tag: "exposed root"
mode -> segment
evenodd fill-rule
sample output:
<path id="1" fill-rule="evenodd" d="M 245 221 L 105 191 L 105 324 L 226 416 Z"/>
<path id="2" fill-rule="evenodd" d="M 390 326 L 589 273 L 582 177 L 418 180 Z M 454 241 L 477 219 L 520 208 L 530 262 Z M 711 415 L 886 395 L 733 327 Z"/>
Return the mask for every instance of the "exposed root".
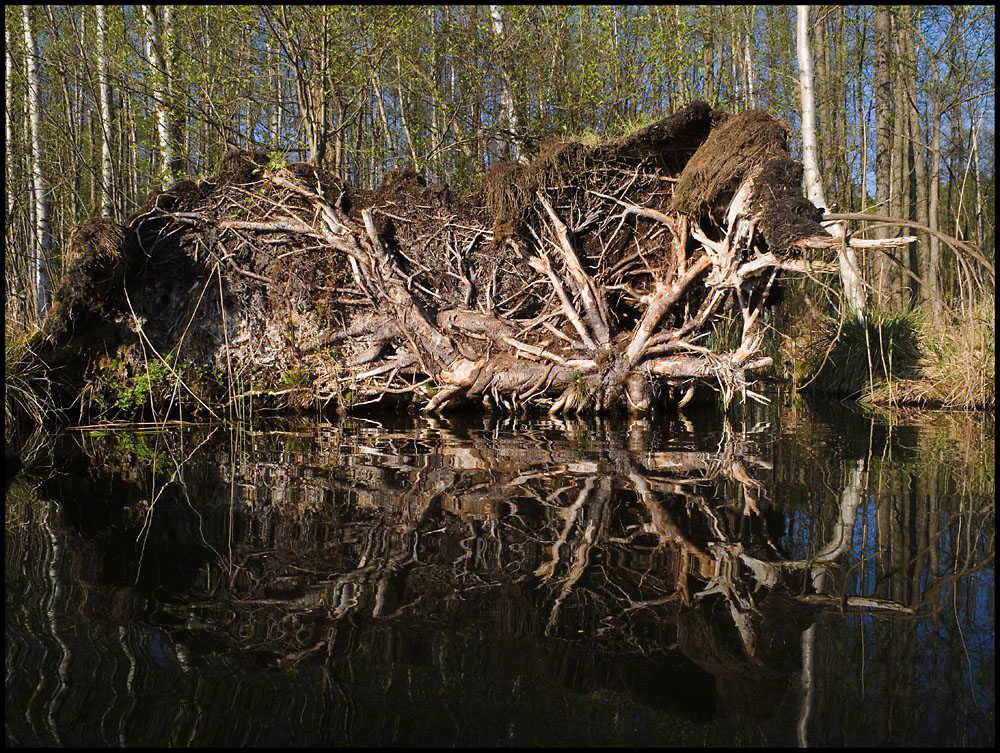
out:
<path id="1" fill-rule="evenodd" d="M 770 360 L 760 356 L 760 316 L 782 271 L 826 273 L 831 267 L 805 261 L 791 242 L 825 235 L 799 199 L 777 202 L 800 191 L 786 151 L 783 129 L 761 112 L 725 118 L 698 103 L 627 139 L 593 147 L 571 144 L 548 146 L 531 166 L 490 170 L 479 191 L 455 197 L 446 186 L 427 186 L 412 170 L 391 171 L 375 195 L 358 192 L 319 168 L 300 164 L 272 171 L 261 154 L 229 155 L 214 183 L 178 185 L 150 201 L 124 228 L 121 254 L 99 242 L 101 258 L 111 258 L 137 306 L 135 320 L 154 347 L 226 374 L 225 394 L 273 394 L 290 386 L 308 386 L 310 397 L 347 409 L 392 395 L 410 394 L 427 413 L 472 400 L 517 410 L 535 403 L 555 414 L 650 409 L 664 385 L 712 384 L 724 401 L 761 397 L 749 385 Z M 712 353 L 699 343 L 731 300 L 744 317 L 741 342 L 730 352 Z M 188 289 L 202 288 L 212 270 L 220 276 L 220 291 L 206 294 L 180 352 L 180 325 L 192 319 L 181 303 Z M 87 291 L 76 290 L 62 301 L 79 306 Z M 717 139 L 711 125 L 721 122 L 729 136 Z M 250 390 L 230 384 L 238 376 L 253 385 Z M 114 301 L 104 300 L 101 312 L 115 312 Z"/>

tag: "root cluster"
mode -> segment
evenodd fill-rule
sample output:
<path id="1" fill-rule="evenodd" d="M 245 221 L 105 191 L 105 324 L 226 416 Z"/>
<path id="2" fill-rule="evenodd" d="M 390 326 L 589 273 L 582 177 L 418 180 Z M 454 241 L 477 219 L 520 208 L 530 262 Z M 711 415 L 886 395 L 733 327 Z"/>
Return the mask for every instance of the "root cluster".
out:
<path id="1" fill-rule="evenodd" d="M 135 363 L 173 353 L 177 381 L 197 382 L 192 370 L 212 371 L 229 404 L 249 396 L 289 404 L 322 403 L 345 409 L 407 394 L 426 412 L 469 401 L 515 410 L 533 403 L 556 413 L 600 412 L 617 407 L 646 412 L 669 388 L 705 381 L 719 388 L 724 402 L 757 395 L 753 376 L 772 362 L 760 352 L 764 329 L 763 314 L 784 270 L 810 273 L 830 270 L 802 258 L 799 242 L 824 235 L 816 209 L 800 196 L 800 166 L 787 156 L 784 127 L 759 111 L 730 116 L 696 103 L 623 139 L 594 146 L 550 141 L 531 165 L 494 165 L 475 191 L 457 196 L 446 186 L 429 186 L 409 168 L 391 171 L 376 192 L 359 191 L 311 164 L 276 165 L 260 153 L 234 152 L 225 158 L 212 182 L 180 184 L 155 196 L 124 225 L 123 272 L 118 330 Z M 91 273 L 59 307 L 49 331 L 66 334 L 86 303 L 87 278 L 108 312 L 108 283 Z M 737 320 L 736 335 L 727 348 L 707 341 L 721 320 Z M 183 385 L 206 408 L 213 398 L 197 386 Z M 93 268 L 94 253 L 83 247 L 73 257 Z"/>

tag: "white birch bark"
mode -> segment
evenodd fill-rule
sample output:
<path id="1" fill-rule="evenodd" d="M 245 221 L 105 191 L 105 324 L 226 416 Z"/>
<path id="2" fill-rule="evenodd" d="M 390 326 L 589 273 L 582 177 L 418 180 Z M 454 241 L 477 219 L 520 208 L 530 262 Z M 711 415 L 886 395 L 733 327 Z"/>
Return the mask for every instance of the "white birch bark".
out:
<path id="1" fill-rule="evenodd" d="M 180 102 L 176 71 L 176 46 L 174 30 L 174 5 L 163 5 L 162 34 L 161 41 L 165 75 L 164 82 L 165 108 L 167 112 L 169 152 L 168 167 L 173 175 L 178 175 L 184 172 L 184 149 L 186 126 L 185 111 Z"/>
<path id="2" fill-rule="evenodd" d="M 169 119 L 167 105 L 168 84 L 166 63 L 162 51 L 162 29 L 156 9 L 150 5 L 142 5 L 141 8 L 149 27 L 144 36 L 145 52 L 151 68 L 152 92 L 158 139 L 160 158 L 159 169 L 164 175 L 174 162 L 171 145 Z"/>
<path id="3" fill-rule="evenodd" d="M 14 140 L 13 122 L 11 117 L 12 99 L 12 71 L 13 63 L 11 55 L 11 51 L 13 44 L 13 30 L 10 24 L 5 24 L 5 57 L 6 61 L 5 76 L 5 132 L 6 142 L 5 177 L 7 189 L 6 194 L 6 212 L 7 222 L 9 222 L 13 212 L 13 200 L 14 194 L 12 190 L 11 150 Z"/>
<path id="4" fill-rule="evenodd" d="M 97 29 L 97 55 L 99 86 L 99 111 L 102 139 L 101 206 L 102 213 L 110 218 L 115 216 L 113 196 L 113 168 L 111 138 L 112 103 L 110 83 L 108 78 L 107 41 L 107 25 L 105 17 L 105 5 L 96 5 Z"/>
<path id="5" fill-rule="evenodd" d="M 825 209 L 826 199 L 818 164 L 816 134 L 815 98 L 813 86 L 813 65 L 808 33 L 809 25 L 809 6 L 800 4 L 797 8 L 797 45 L 800 73 L 799 78 L 801 99 L 804 179 L 807 198 L 815 205 Z M 844 244 L 838 251 L 840 274 L 846 300 L 849 307 L 861 320 L 864 316 L 865 294 L 854 250 Z M 838 221 L 823 224 L 834 237 L 843 238 L 845 234 L 844 225 Z"/>
<path id="6" fill-rule="evenodd" d="M 501 106 L 503 110 L 506 128 L 510 134 L 509 143 L 513 160 L 517 162 L 523 162 L 523 156 L 517 142 L 516 134 L 520 134 L 520 125 L 509 88 L 508 82 L 505 80 L 501 82 Z M 502 39 L 505 33 L 505 29 L 500 7 L 496 5 L 489 5 L 493 30 L 498 39 Z"/>
<path id="7" fill-rule="evenodd" d="M 28 91 L 27 104 L 30 125 L 31 155 L 31 183 L 35 209 L 35 252 L 33 267 L 33 281 L 35 300 L 35 311 L 41 321 L 49 308 L 49 283 L 46 262 L 46 256 L 51 245 L 51 234 L 49 189 L 41 167 L 42 148 L 40 129 L 40 100 L 37 61 L 37 48 L 31 26 L 30 5 L 22 6 Z"/>

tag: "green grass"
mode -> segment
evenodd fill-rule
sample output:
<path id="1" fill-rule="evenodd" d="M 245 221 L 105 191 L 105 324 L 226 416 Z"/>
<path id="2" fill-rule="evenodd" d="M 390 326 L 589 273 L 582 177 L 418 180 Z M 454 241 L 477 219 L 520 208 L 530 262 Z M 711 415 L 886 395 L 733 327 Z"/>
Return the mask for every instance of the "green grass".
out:
<path id="1" fill-rule="evenodd" d="M 820 326 L 820 333 L 806 345 L 799 375 L 803 390 L 853 397 L 870 406 L 905 405 L 967 409 L 987 409 L 995 406 L 995 302 L 991 297 L 972 306 L 961 319 L 934 323 L 915 309 L 901 312 L 870 311 L 865 322 L 850 314 L 839 327 L 837 321 L 827 321 Z"/>
<path id="2" fill-rule="evenodd" d="M 914 310 L 894 312 L 876 310 L 868 312 L 864 322 L 855 314 L 849 313 L 839 328 L 836 322 L 827 322 L 819 335 L 806 347 L 805 370 L 808 383 L 802 387 L 816 392 L 846 396 L 860 396 L 873 385 L 911 378 L 915 375 L 921 355 L 920 332 L 923 323 L 920 314 Z"/>

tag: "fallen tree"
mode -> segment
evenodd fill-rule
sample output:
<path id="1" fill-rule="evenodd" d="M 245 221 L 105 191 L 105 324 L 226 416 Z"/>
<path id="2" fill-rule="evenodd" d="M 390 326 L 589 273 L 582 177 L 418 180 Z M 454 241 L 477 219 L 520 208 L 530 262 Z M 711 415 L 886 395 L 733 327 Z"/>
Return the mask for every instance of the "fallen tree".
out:
<path id="1" fill-rule="evenodd" d="M 530 165 L 494 164 L 474 191 L 456 195 L 446 186 L 428 185 L 409 168 L 390 171 L 376 192 L 363 191 L 310 164 L 278 165 L 261 153 L 233 152 L 224 158 L 214 179 L 200 183 L 185 181 L 154 195 L 121 226 L 103 218 L 90 220 L 74 231 L 69 266 L 45 329 L 54 347 L 50 358 L 62 363 L 82 408 L 151 405 L 155 414 L 177 407 L 219 415 L 220 407 L 325 405 L 344 410 L 391 396 L 409 396 L 427 412 L 469 400 L 513 409 L 536 403 L 555 413 L 651 408 L 666 387 L 708 382 L 719 388 L 723 401 L 760 396 L 751 388 L 756 375 L 772 361 L 761 353 L 763 309 L 774 300 L 783 272 L 813 273 L 836 271 L 829 263 L 809 260 L 802 250 L 829 245 L 819 211 L 801 195 L 801 165 L 788 156 L 786 126 L 758 110 L 730 116 L 697 102 L 621 139 L 594 145 L 549 141 Z M 704 341 L 723 316 L 737 317 L 741 325 L 736 347 L 716 353 Z"/>

